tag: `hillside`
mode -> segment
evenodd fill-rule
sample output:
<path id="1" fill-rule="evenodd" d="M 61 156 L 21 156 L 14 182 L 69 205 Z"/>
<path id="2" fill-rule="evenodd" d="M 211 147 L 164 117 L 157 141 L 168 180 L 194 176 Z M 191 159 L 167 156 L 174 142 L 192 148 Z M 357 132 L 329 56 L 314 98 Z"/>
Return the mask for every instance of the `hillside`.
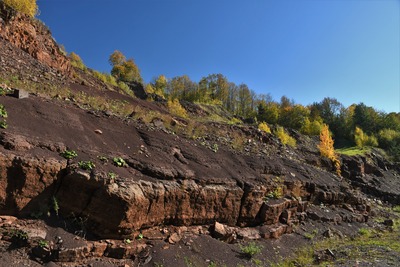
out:
<path id="1" fill-rule="evenodd" d="M 294 130 L 286 130 L 296 141 L 296 147 L 285 145 L 273 134 L 260 131 L 257 126 L 243 123 L 219 107 L 181 102 L 189 116 L 185 118 L 171 114 L 166 101 L 148 101 L 134 97 L 128 92 L 99 80 L 89 71 L 83 71 L 71 65 L 42 23 L 19 14 L 7 21 L 1 6 L 0 37 L 0 87 L 5 93 L 0 98 L 0 103 L 7 112 L 7 127 L 0 130 L 0 199 L 1 227 L 0 255 L 4 264 L 39 266 L 230 266 L 267 266 L 293 255 L 297 249 L 321 240 L 342 240 L 359 237 L 359 229 L 371 229 L 384 235 L 390 230 L 395 241 L 399 233 L 398 222 L 400 214 L 391 208 L 400 204 L 400 166 L 387 159 L 381 150 L 375 149 L 364 155 L 340 157 L 342 176 L 338 176 L 331 161 L 320 156 L 317 137 L 305 136 Z M 332 246 L 328 250 L 311 248 L 315 264 L 327 261 L 338 266 L 349 266 L 355 260 Z M 363 267 L 373 260 L 379 260 L 383 267 L 400 260 L 400 250 L 385 251 L 385 258 L 362 254 L 356 258 Z M 14 97 L 14 89 L 23 89 L 30 93 L 27 98 Z"/>

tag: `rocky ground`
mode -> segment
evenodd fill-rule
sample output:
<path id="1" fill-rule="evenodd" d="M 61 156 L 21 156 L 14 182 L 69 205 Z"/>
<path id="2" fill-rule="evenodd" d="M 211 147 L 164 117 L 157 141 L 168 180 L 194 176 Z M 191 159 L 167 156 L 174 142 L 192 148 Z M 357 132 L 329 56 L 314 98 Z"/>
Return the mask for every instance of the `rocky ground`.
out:
<path id="1" fill-rule="evenodd" d="M 208 111 L 194 104 L 184 103 L 192 119 L 184 119 L 171 116 L 162 100 L 151 102 L 130 97 L 118 89 L 98 81 L 87 72 L 72 68 L 67 62 L 54 60 L 63 57 L 45 37 L 48 32 L 36 25 L 14 36 L 11 29 L 19 32 L 27 22 L 19 16 L 13 27 L 4 20 L 0 21 L 3 31 L 0 40 L 1 87 L 8 93 L 0 97 L 0 103 L 7 111 L 7 128 L 0 130 L 0 260 L 4 266 L 272 266 L 283 259 L 298 257 L 289 267 L 328 263 L 337 266 L 395 266 L 399 259 L 398 207 L 390 208 L 400 204 L 400 166 L 388 160 L 377 150 L 363 156 L 341 156 L 342 176 L 337 176 L 330 161 L 320 157 L 316 139 L 290 132 L 297 142 L 296 148 L 283 145 L 275 136 L 259 131 L 255 126 L 239 124 L 235 125 L 201 119 Z M 307 247 L 311 248 L 311 263 L 303 263 L 298 251 Z M 32 93 L 23 98 L 13 93 L 15 85 Z M 26 49 L 32 41 L 44 51 Z M 395 241 L 389 243 L 371 243 L 382 239 Z M 49 56 L 37 57 L 45 52 Z M 39 34 L 41 38 L 31 39 Z"/>

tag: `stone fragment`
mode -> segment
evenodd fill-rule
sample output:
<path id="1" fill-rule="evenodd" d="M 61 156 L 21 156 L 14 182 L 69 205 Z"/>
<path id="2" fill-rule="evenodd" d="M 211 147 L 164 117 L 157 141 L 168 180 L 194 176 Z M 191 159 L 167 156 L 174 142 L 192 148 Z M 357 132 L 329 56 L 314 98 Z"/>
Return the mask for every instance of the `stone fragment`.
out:
<path id="1" fill-rule="evenodd" d="M 61 262 L 76 262 L 85 258 L 89 255 L 90 251 L 90 246 L 88 245 L 86 246 L 79 247 L 73 248 L 64 248 L 60 249 L 56 255 L 56 259 L 54 260 Z"/>
<path id="2" fill-rule="evenodd" d="M 334 235 L 331 229 L 327 229 L 323 234 L 323 236 L 328 238 L 332 238 Z"/>
<path id="3" fill-rule="evenodd" d="M 29 239 L 33 238 L 38 238 L 44 240 L 46 238 L 47 234 L 47 232 L 45 230 L 41 229 L 21 229 L 27 233 Z"/>
<path id="4" fill-rule="evenodd" d="M 215 222 L 214 226 L 213 230 L 214 229 L 213 233 L 214 237 L 218 238 L 222 238 L 226 237 L 227 233 L 226 227 L 222 224 L 218 222 Z"/>
<path id="5" fill-rule="evenodd" d="M 12 216 L 11 216 L 4 215 L 0 216 L 0 222 L 3 224 L 13 224 L 17 219 L 16 217 Z"/>
<path id="6" fill-rule="evenodd" d="M 19 99 L 29 98 L 27 97 L 29 97 L 29 93 L 26 91 L 22 89 L 14 89 L 13 96 Z"/>
<path id="7" fill-rule="evenodd" d="M 168 239 L 168 241 L 170 244 L 174 244 L 179 242 L 181 239 L 181 237 L 176 233 L 174 233 L 170 235 Z"/>
<path id="8" fill-rule="evenodd" d="M 105 242 L 100 241 L 96 241 L 91 245 L 93 245 L 91 251 L 91 255 L 94 257 L 102 257 L 107 248 L 108 244 Z"/>
<path id="9" fill-rule="evenodd" d="M 94 132 L 97 134 L 101 135 L 103 133 L 100 129 L 96 129 Z"/>
<path id="10" fill-rule="evenodd" d="M 238 228 L 237 231 L 237 236 L 238 238 L 247 239 L 260 239 L 261 237 L 259 230 L 255 228 Z"/>

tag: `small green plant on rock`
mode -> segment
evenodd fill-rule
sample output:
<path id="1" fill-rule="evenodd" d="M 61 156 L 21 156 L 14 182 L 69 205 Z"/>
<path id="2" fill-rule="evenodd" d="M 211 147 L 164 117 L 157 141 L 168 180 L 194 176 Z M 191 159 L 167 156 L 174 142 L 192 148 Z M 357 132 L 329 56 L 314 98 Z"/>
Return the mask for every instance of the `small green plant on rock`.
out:
<path id="1" fill-rule="evenodd" d="M 113 160 L 114 165 L 118 167 L 125 167 L 127 165 L 124 159 L 120 157 L 114 157 Z"/>
<path id="2" fill-rule="evenodd" d="M 79 155 L 75 152 L 77 151 L 71 150 L 66 150 L 61 153 L 59 154 L 66 159 L 72 159 L 78 156 Z"/>
<path id="3" fill-rule="evenodd" d="M 141 233 L 139 233 L 138 237 L 137 235 L 137 240 L 142 240 L 144 237 L 145 236 Z"/>
<path id="4" fill-rule="evenodd" d="M 3 120 L 0 120 L 0 128 L 5 129 L 8 127 L 8 126 L 6 122 L 5 118 L 9 117 L 8 116 L 7 112 L 4 106 L 0 104 L 0 118 L 3 118 Z"/>
<path id="5" fill-rule="evenodd" d="M 271 199 L 278 199 L 282 197 L 283 195 L 283 190 L 281 186 L 276 187 L 274 190 L 273 190 L 267 194 L 266 199 L 266 200 Z"/>
<path id="6" fill-rule="evenodd" d="M 263 247 L 258 245 L 254 242 L 250 242 L 245 246 L 239 245 L 241 252 L 244 256 L 250 259 L 257 254 L 258 254 L 261 252 L 262 248 Z"/>
<path id="7" fill-rule="evenodd" d="M 79 167 L 84 170 L 93 170 L 91 169 L 95 168 L 95 164 L 93 162 L 89 161 L 80 161 L 78 164 Z"/>
<path id="8" fill-rule="evenodd" d="M 0 117 L 5 118 L 9 117 L 8 116 L 7 112 L 4 106 L 5 105 L 1 105 L 0 103 Z"/>
<path id="9" fill-rule="evenodd" d="M 110 172 L 109 171 L 108 176 L 110 179 L 110 180 L 114 181 L 116 179 L 117 175 L 117 174 L 113 172 Z"/>
<path id="10" fill-rule="evenodd" d="M 19 229 L 16 229 L 12 230 L 10 234 L 11 234 L 11 242 L 20 247 L 25 246 L 28 244 L 28 240 L 29 238 L 27 232 L 24 231 Z"/>
<path id="11" fill-rule="evenodd" d="M 370 230 L 366 228 L 360 228 L 358 231 L 359 234 L 365 236 L 371 235 L 370 234 Z"/>
<path id="12" fill-rule="evenodd" d="M 214 153 L 218 152 L 219 146 L 218 148 L 218 144 L 213 144 L 211 148 Z"/>
<path id="13" fill-rule="evenodd" d="M 5 129 L 7 129 L 8 125 L 6 122 L 7 121 L 0 121 L 0 128 Z"/>
<path id="14" fill-rule="evenodd" d="M 266 196 L 265 195 L 264 201 L 268 201 L 270 199 L 278 199 L 283 197 L 284 189 L 284 182 L 280 177 L 276 177 L 273 179 L 274 187 Z"/>
<path id="15" fill-rule="evenodd" d="M 52 207 L 57 216 L 59 215 L 59 208 L 60 210 L 58 202 L 55 196 L 53 196 L 52 199 Z"/>
<path id="16" fill-rule="evenodd" d="M 97 158 L 104 163 L 107 163 L 108 162 L 108 158 L 105 156 L 98 156 Z"/>
<path id="17" fill-rule="evenodd" d="M 49 246 L 49 242 L 46 240 L 39 240 L 38 245 L 39 247 L 44 248 L 48 247 Z"/>
<path id="18" fill-rule="evenodd" d="M 314 239 L 317 234 L 318 234 L 318 230 L 316 229 L 314 230 L 310 233 L 305 233 L 304 236 L 306 239 L 310 240 Z"/>

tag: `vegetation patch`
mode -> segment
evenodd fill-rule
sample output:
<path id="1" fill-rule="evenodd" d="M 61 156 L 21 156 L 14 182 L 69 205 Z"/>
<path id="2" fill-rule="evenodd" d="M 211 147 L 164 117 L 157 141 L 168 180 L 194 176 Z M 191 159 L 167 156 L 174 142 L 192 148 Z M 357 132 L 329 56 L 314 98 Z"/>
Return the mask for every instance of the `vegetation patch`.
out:
<path id="1" fill-rule="evenodd" d="M 0 128 L 5 129 L 8 127 L 6 120 L 5 120 L 8 116 L 8 114 L 4 106 L 0 104 Z"/>
<path id="2" fill-rule="evenodd" d="M 261 252 L 263 247 L 259 245 L 258 245 L 254 242 L 249 242 L 247 245 L 243 246 L 244 245 L 239 245 L 240 250 L 243 256 L 250 259 Z"/>
<path id="3" fill-rule="evenodd" d="M 340 154 L 351 156 L 360 155 L 364 155 L 370 152 L 371 150 L 371 148 L 367 147 L 362 148 L 356 147 L 349 147 L 347 148 L 343 148 L 335 150 Z"/>
<path id="4" fill-rule="evenodd" d="M 386 262 L 390 265 L 398 262 L 398 258 L 400 253 L 400 219 L 395 219 L 394 226 L 386 228 L 386 231 L 381 228 L 376 229 L 368 228 L 360 228 L 356 236 L 343 238 L 335 237 L 325 239 L 318 241 L 314 241 L 312 245 L 298 250 L 293 257 L 289 258 L 277 263 L 270 263 L 274 267 L 309 266 L 349 266 L 359 262 L 372 263 Z M 322 259 L 317 256 L 319 252 L 323 254 L 328 252 L 335 256 Z M 311 233 L 305 235 L 306 238 L 313 239 L 315 235 Z M 392 209 L 395 211 L 396 207 Z"/>
<path id="5" fill-rule="evenodd" d="M 293 147 L 297 146 L 296 145 L 296 140 L 292 137 L 285 131 L 283 127 L 278 126 L 275 132 L 275 135 L 279 138 L 282 143 L 282 144 L 287 145 Z"/>
<path id="6" fill-rule="evenodd" d="M 3 0 L 3 3 L 19 12 L 23 13 L 31 17 L 33 17 L 37 14 L 38 10 L 38 6 L 37 5 L 36 0 Z"/>
<path id="7" fill-rule="evenodd" d="M 78 155 L 76 151 L 72 150 L 66 150 L 60 153 L 60 155 L 66 159 L 72 159 L 77 157 Z"/>
<path id="8" fill-rule="evenodd" d="M 81 169 L 86 170 L 93 170 L 91 169 L 95 168 L 95 164 L 93 162 L 89 161 L 81 161 L 77 163 L 79 164 L 78 165 Z"/>
<path id="9" fill-rule="evenodd" d="M 113 160 L 114 165 L 118 167 L 126 167 L 127 165 L 124 159 L 120 157 L 114 157 Z"/>
<path id="10" fill-rule="evenodd" d="M 263 122 L 258 125 L 258 129 L 262 131 L 267 133 L 271 133 L 271 130 L 267 123 Z"/>

